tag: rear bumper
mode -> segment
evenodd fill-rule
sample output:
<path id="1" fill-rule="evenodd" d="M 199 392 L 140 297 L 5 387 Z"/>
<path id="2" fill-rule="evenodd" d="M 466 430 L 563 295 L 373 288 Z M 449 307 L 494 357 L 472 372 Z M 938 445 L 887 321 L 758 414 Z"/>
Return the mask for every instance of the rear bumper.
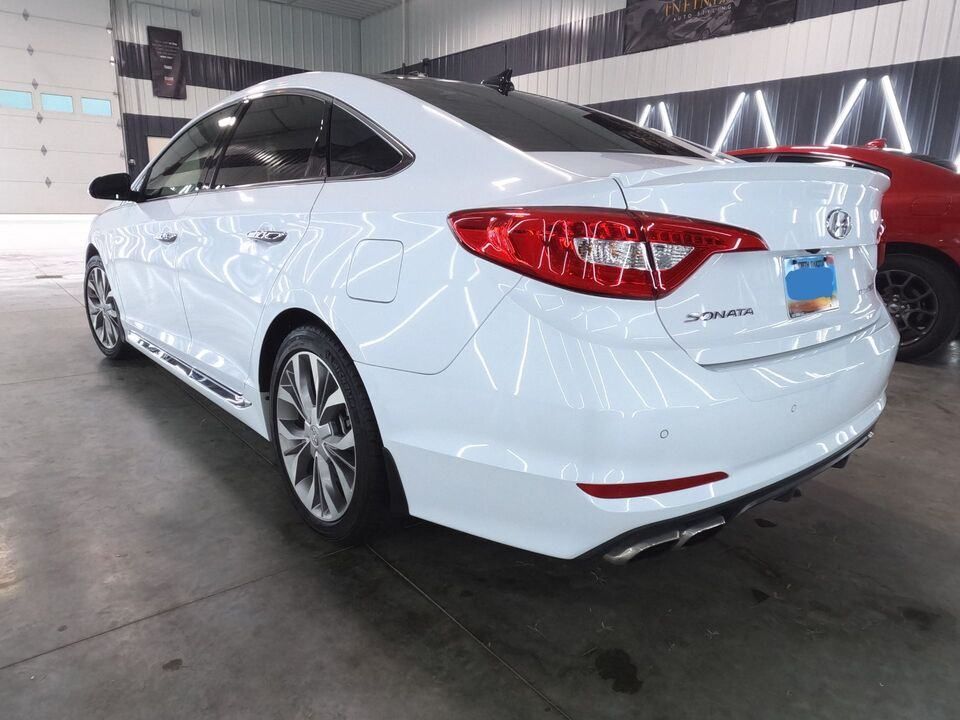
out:
<path id="1" fill-rule="evenodd" d="M 372 401 L 385 445 L 396 462 L 411 514 L 486 538 L 555 557 L 572 558 L 609 547 L 612 542 L 677 518 L 699 518 L 744 505 L 743 499 L 779 492 L 778 485 L 837 461 L 831 460 L 867 436 L 885 406 L 885 389 L 899 340 L 888 319 L 858 333 L 793 354 L 711 368 L 698 365 L 666 335 L 651 302 L 600 300 L 525 280 L 500 304 L 447 369 L 431 376 L 360 365 L 360 372 Z M 588 496 L 576 484 L 648 482 L 718 472 L 729 476 L 708 484 L 658 495 L 612 499 Z"/>
<path id="2" fill-rule="evenodd" d="M 625 564 L 638 555 L 648 551 L 665 547 L 679 548 L 698 537 L 721 527 L 748 510 L 770 500 L 791 498 L 797 487 L 832 467 L 844 467 L 850 455 L 867 444 L 874 434 L 872 427 L 840 450 L 813 465 L 777 482 L 747 494 L 694 513 L 647 525 L 613 539 L 585 553 L 582 557 L 603 554 L 605 560 L 614 564 Z"/>

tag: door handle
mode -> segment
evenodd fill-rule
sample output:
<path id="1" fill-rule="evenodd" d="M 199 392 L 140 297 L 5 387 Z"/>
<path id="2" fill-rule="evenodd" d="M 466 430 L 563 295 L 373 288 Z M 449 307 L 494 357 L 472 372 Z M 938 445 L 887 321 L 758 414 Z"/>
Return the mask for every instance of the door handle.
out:
<path id="1" fill-rule="evenodd" d="M 171 243 L 177 240 L 178 234 L 169 231 L 165 231 L 154 237 L 157 241 L 165 243 Z"/>
<path id="2" fill-rule="evenodd" d="M 249 239 L 260 241 L 273 243 L 282 241 L 287 237 L 287 233 L 284 231 L 262 230 L 254 230 L 246 233 L 246 237 Z"/>

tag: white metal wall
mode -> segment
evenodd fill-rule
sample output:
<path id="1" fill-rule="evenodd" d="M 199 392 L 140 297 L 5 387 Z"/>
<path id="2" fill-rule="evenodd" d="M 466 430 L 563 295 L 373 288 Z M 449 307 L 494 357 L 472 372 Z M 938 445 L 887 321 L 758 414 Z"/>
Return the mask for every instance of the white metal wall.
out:
<path id="1" fill-rule="evenodd" d="M 585 104 L 736 85 L 960 55 L 960 9 L 958 0 L 908 0 L 800 21 L 773 28 L 557 68 L 513 77 L 518 88 Z M 577 23 L 595 15 L 625 7 L 625 0 L 407 0 L 405 22 L 400 6 L 361 21 L 364 72 L 381 72 L 408 63 L 461 51 L 566 23 Z"/>
<path id="2" fill-rule="evenodd" d="M 517 88 L 585 105 L 622 99 L 709 89 L 925 60 L 960 55 L 960 4 L 955 0 L 908 0 L 800 21 L 772 28 L 543 71 L 514 78 Z"/>
<path id="3" fill-rule="evenodd" d="M 581 22 L 587 18 L 625 7 L 626 0 L 407 0 L 405 4 L 361 20 L 362 60 L 363 72 L 377 73 L 420 61 L 424 58 L 433 58 L 568 23 Z"/>
<path id="4" fill-rule="evenodd" d="M 88 197 L 87 188 L 92 176 L 124 170 L 122 133 L 120 129 L 114 68 L 110 63 L 113 39 L 106 29 L 110 26 L 109 0 L 0 0 L 0 89 L 30 92 L 33 106 L 29 111 L 0 107 L 0 213 L 95 213 L 105 204 Z M 41 95 L 45 93 L 70 96 L 74 112 L 53 112 L 42 109 Z M 111 101 L 111 114 L 108 118 L 81 113 L 82 97 Z"/>
<path id="5" fill-rule="evenodd" d="M 182 30 L 184 50 L 219 56 L 312 70 L 360 71 L 360 25 L 358 20 L 263 0 L 149 0 L 115 0 L 118 40 L 146 45 L 148 25 Z M 233 91 L 188 85 L 186 100 L 154 98 L 150 80 L 120 77 L 120 85 L 124 112 L 145 115 L 185 118 L 194 117 Z"/>

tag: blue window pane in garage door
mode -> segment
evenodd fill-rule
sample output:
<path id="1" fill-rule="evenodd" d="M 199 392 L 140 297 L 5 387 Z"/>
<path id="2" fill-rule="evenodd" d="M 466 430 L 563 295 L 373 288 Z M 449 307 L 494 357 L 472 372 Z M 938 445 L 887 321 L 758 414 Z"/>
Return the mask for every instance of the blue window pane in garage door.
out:
<path id="1" fill-rule="evenodd" d="M 31 92 L 0 89 L 0 107 L 28 110 L 32 109 L 32 96 Z"/>
<path id="2" fill-rule="evenodd" d="M 51 112 L 56 112 L 73 113 L 73 100 L 71 96 L 55 94 L 51 94 L 41 93 L 42 109 Z"/>
<path id="3" fill-rule="evenodd" d="M 81 112 L 84 114 L 100 116 L 112 116 L 111 102 L 106 99 L 99 99 L 82 97 L 81 100 Z"/>

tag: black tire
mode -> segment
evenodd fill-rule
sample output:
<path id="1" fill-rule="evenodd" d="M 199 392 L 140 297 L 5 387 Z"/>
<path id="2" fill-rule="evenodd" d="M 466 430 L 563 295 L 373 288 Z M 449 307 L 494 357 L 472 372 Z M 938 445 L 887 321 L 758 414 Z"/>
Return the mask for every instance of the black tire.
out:
<path id="1" fill-rule="evenodd" d="M 116 340 L 113 344 L 109 344 L 98 336 L 98 332 L 94 325 L 95 321 L 95 313 L 91 313 L 91 303 L 94 299 L 88 286 L 92 273 L 97 272 L 102 273 L 109 283 L 102 260 L 97 254 L 88 259 L 86 266 L 83 284 L 84 306 L 89 328 L 96 345 L 103 355 L 112 360 L 118 360 L 128 358 L 133 355 L 133 350 L 125 340 L 125 334 L 119 316 L 119 310 L 115 300 L 111 294 L 108 298 L 108 302 L 116 316 L 115 324 Z"/>
<path id="2" fill-rule="evenodd" d="M 291 332 L 281 345 L 274 362 L 271 377 L 270 412 L 270 431 L 282 480 L 298 513 L 309 526 L 324 537 L 338 543 L 350 544 L 359 542 L 376 530 L 385 516 L 387 493 L 387 480 L 382 441 L 371 403 L 355 366 L 347 353 L 334 336 L 323 327 L 303 326 Z M 283 371 L 290 359 L 305 351 L 317 355 L 332 373 L 342 392 L 353 435 L 355 468 L 353 493 L 342 516 L 330 521 L 320 519 L 298 494 L 285 460 L 278 430 L 278 392 Z"/>
<path id="3" fill-rule="evenodd" d="M 901 332 L 901 343 L 897 359 L 914 360 L 932 354 L 956 337 L 960 323 L 960 284 L 955 274 L 934 259 L 910 253 L 893 253 L 888 255 L 878 274 L 876 286 Z M 916 309 L 922 306 L 922 313 Z"/>

